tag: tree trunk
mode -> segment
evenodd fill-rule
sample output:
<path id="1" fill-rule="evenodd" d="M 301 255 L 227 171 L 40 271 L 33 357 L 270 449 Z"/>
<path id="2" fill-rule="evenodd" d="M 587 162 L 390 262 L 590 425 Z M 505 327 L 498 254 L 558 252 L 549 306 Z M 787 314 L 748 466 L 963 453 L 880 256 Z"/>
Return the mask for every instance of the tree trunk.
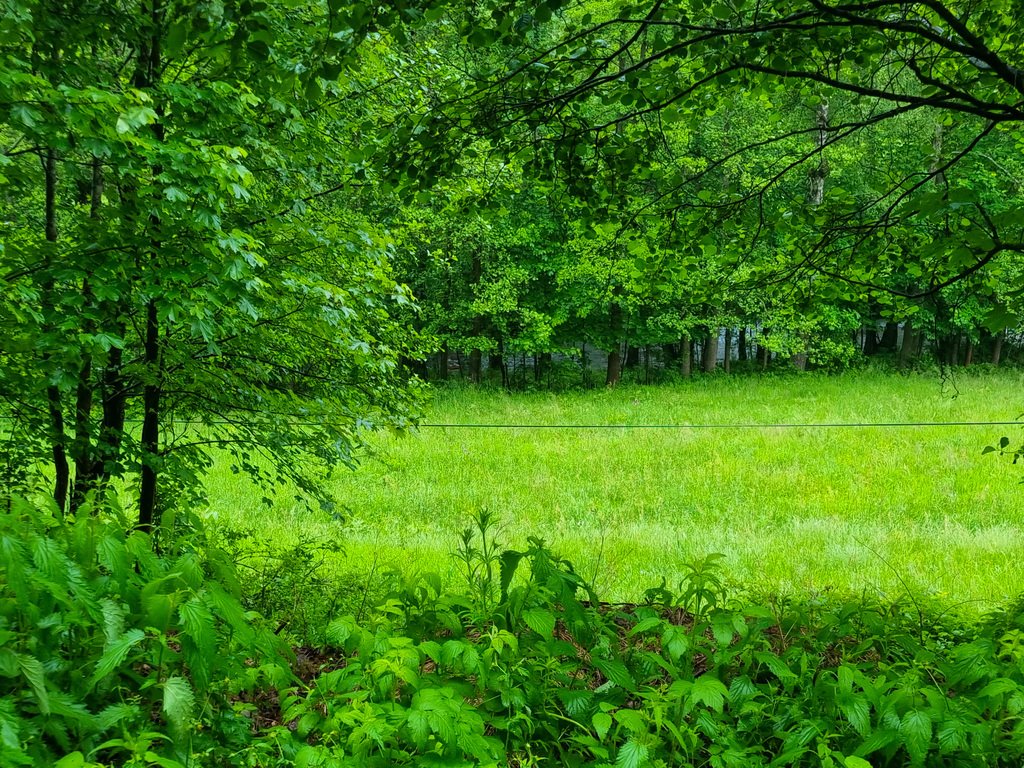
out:
<path id="1" fill-rule="evenodd" d="M 475 384 L 479 384 L 482 379 L 482 352 L 478 347 L 471 350 L 469 357 L 469 380 Z"/>
<path id="2" fill-rule="evenodd" d="M 747 330 L 745 326 L 739 328 L 737 340 L 737 357 L 740 362 L 747 362 Z"/>
<path id="3" fill-rule="evenodd" d="M 993 365 L 998 366 L 1001 361 L 1002 352 L 1005 334 L 1005 331 L 1001 331 L 995 335 L 993 347 L 991 361 Z"/>
<path id="4" fill-rule="evenodd" d="M 161 457 L 159 447 L 160 408 L 164 374 L 160 338 L 160 327 L 157 299 L 152 297 L 147 301 L 143 354 L 143 361 L 146 371 L 143 393 L 143 420 L 140 439 L 141 467 L 138 528 L 145 531 L 153 531 L 158 505 L 157 486 Z M 161 29 L 163 22 L 162 0 L 152 0 L 151 10 L 153 29 L 148 51 L 142 51 L 137 77 L 141 88 L 154 85 L 161 68 Z M 157 288 L 156 268 L 162 245 L 160 238 L 161 221 L 155 213 L 150 216 L 151 237 L 149 258 L 154 270 L 152 287 Z M 161 121 L 162 107 L 156 104 L 157 119 L 149 128 L 157 143 L 163 143 L 165 136 L 164 127 Z M 152 175 L 155 180 L 162 175 L 162 166 L 157 164 L 152 167 Z"/>
<path id="5" fill-rule="evenodd" d="M 611 337 L 615 339 L 612 350 L 609 352 L 606 373 L 606 386 L 615 386 L 620 381 L 622 368 L 622 342 L 620 341 L 623 323 L 621 306 L 614 302 L 609 309 L 609 328 Z"/>
<path id="6" fill-rule="evenodd" d="M 535 379 L 538 384 L 543 383 L 545 377 L 552 365 L 552 354 L 549 352 L 543 352 L 535 357 Z"/>
<path id="7" fill-rule="evenodd" d="M 633 369 L 639 366 L 640 362 L 640 348 L 637 346 L 627 344 L 627 348 L 624 365 L 625 369 Z"/>
<path id="8" fill-rule="evenodd" d="M 67 437 L 65 431 L 60 389 L 56 386 L 51 385 L 46 388 L 51 433 L 52 455 L 54 470 L 54 482 L 53 499 L 61 515 L 66 511 L 70 476 L 70 470 L 66 447 Z M 45 185 L 44 213 L 45 239 L 52 244 L 56 243 L 58 238 L 56 210 L 57 173 L 56 152 L 53 148 L 47 150 L 43 162 Z M 53 309 L 55 288 L 52 278 L 48 278 L 48 283 L 44 292 L 46 305 Z"/>
<path id="9" fill-rule="evenodd" d="M 974 342 L 968 339 L 965 353 L 964 366 L 971 366 L 973 362 L 974 346 Z"/>
<path id="10" fill-rule="evenodd" d="M 733 330 L 731 327 L 725 329 L 723 364 L 723 368 L 726 373 L 729 373 L 731 368 L 731 354 L 732 346 Z"/>
<path id="11" fill-rule="evenodd" d="M 619 383 L 621 376 L 621 356 L 620 345 L 616 344 L 608 355 L 606 374 L 606 386 L 612 387 Z"/>
<path id="12" fill-rule="evenodd" d="M 886 321 L 881 338 L 878 344 L 878 348 L 887 351 L 895 351 L 897 347 L 898 337 L 898 323 Z"/>
<path id="13" fill-rule="evenodd" d="M 500 377 L 503 386 L 507 386 L 507 378 L 505 374 L 505 367 L 503 359 L 503 355 L 500 350 L 500 341 L 498 353 L 488 353 L 488 378 L 493 379 L 496 375 Z"/>
<path id="14" fill-rule="evenodd" d="M 823 99 L 819 105 L 816 114 L 818 165 L 812 169 L 809 175 L 808 203 L 815 207 L 820 206 L 823 202 L 825 186 L 825 181 L 829 174 L 830 169 L 824 151 L 828 141 L 829 119 L 829 103 Z"/>
<path id="15" fill-rule="evenodd" d="M 878 350 L 878 343 L 877 328 L 873 322 L 864 326 L 863 330 L 864 336 L 864 342 L 862 351 L 865 356 L 874 356 Z"/>
<path id="16" fill-rule="evenodd" d="M 692 374 L 693 352 L 691 339 L 687 336 L 682 336 L 680 343 L 680 369 L 681 375 L 685 378 L 690 378 Z"/>
<path id="17" fill-rule="evenodd" d="M 447 381 L 449 378 L 449 350 L 447 344 L 436 354 L 436 359 L 438 379 L 441 381 Z"/>
<path id="18" fill-rule="evenodd" d="M 473 348 L 470 353 L 469 362 L 469 378 L 472 383 L 479 384 L 482 380 L 482 351 L 478 348 Z M 474 249 L 471 264 L 470 284 L 476 289 L 482 278 L 482 259 L 479 249 Z M 472 321 L 472 335 L 476 340 L 482 335 L 484 327 L 484 317 L 480 315 L 475 315 Z"/>
<path id="19" fill-rule="evenodd" d="M 703 371 L 709 373 L 716 371 L 719 343 L 719 328 L 713 328 L 707 337 L 704 345 L 703 356 Z"/>
<path id="20" fill-rule="evenodd" d="M 910 319 L 907 319 L 904 324 L 903 335 L 903 339 L 899 353 L 899 366 L 903 368 L 907 367 L 912 361 L 916 355 L 917 339 L 917 334 Z"/>
<path id="21" fill-rule="evenodd" d="M 91 355 L 85 354 L 83 358 L 76 390 L 74 458 L 75 464 L 75 477 L 70 504 L 71 511 L 76 510 L 84 500 L 86 494 L 94 485 L 97 460 L 93 449 L 92 414 L 94 395 L 94 387 L 92 379 L 93 361 Z M 95 221 L 99 216 L 103 190 L 103 170 L 99 158 L 94 157 L 92 163 L 92 174 L 89 197 L 90 203 L 90 219 Z M 87 304 L 92 294 L 88 277 L 83 279 L 82 293 Z M 85 327 L 87 334 L 94 331 L 92 322 L 86 322 Z"/>
<path id="22" fill-rule="evenodd" d="M 144 347 L 144 363 L 149 370 L 148 381 L 143 390 L 143 420 L 140 445 L 142 456 L 138 527 L 143 530 L 153 530 L 157 505 L 157 489 L 159 453 L 159 432 L 162 380 L 158 312 L 156 300 L 151 298 L 147 305 L 146 324 Z"/>

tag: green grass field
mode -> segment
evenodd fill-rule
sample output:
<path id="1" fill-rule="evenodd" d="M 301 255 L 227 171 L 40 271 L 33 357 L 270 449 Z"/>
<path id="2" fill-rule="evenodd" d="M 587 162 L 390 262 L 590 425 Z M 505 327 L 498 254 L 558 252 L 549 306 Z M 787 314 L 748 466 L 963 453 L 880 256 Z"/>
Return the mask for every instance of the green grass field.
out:
<path id="1" fill-rule="evenodd" d="M 1020 428 L 984 427 L 696 430 L 450 429 L 428 428 L 404 436 L 380 435 L 358 472 L 339 472 L 333 487 L 349 514 L 343 522 L 283 502 L 268 512 L 256 492 L 219 462 L 211 478 L 211 513 L 233 524 L 256 522 L 272 542 L 295 541 L 299 533 L 340 537 L 347 553 L 331 567 L 362 574 L 394 568 L 453 573 L 449 552 L 474 511 L 486 506 L 500 515 L 506 541 L 515 547 L 529 535 L 541 536 L 595 583 L 605 599 L 635 600 L 664 577 L 672 587 L 685 563 L 706 553 L 724 552 L 728 578 L 753 590 L 805 595 L 834 590 L 898 599 L 908 588 L 972 615 L 1024 591 L 1024 468 L 981 450 L 1004 435 L 1020 440 Z M 563 394 L 515 394 L 454 389 L 437 392 L 427 422 L 545 424 L 766 423 L 1014 420 L 1024 409 L 1024 376 L 1018 372 L 958 376 L 954 389 L 934 375 L 851 374 L 835 377 L 711 377 L 676 386 L 623 388 Z"/>

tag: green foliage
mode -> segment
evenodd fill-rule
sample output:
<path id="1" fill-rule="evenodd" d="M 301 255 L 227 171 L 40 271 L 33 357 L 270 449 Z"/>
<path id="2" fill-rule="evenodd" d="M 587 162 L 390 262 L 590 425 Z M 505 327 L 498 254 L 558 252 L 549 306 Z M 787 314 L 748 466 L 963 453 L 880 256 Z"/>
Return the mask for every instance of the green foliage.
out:
<path id="1" fill-rule="evenodd" d="M 601 603 L 572 567 L 535 539 L 527 550 L 501 553 L 499 583 L 481 590 L 483 571 L 470 571 L 465 595 L 439 592 L 431 578 L 414 581 L 387 599 L 366 623 L 345 617 L 332 623 L 327 635 L 343 660 L 284 697 L 284 721 L 294 723 L 297 740 L 285 747 L 285 759 L 304 765 L 499 765 L 534 761 L 573 766 L 831 766 L 836 767 L 1016 765 L 1024 754 L 1024 731 L 1018 725 L 1024 701 L 1024 670 L 1020 667 L 1023 617 L 1012 608 L 980 627 L 966 628 L 864 601 L 824 606 L 797 602 L 752 603 L 735 599 L 723 588 L 715 557 L 695 563 L 676 590 L 653 589 L 644 605 Z M 493 517 L 484 512 L 475 522 L 474 561 L 502 547 L 493 537 Z M 267 735 L 283 745 L 284 728 Z"/>
<path id="2" fill-rule="evenodd" d="M 201 527 L 155 554 L 148 534 L 129 530 L 123 512 L 83 509 L 79 516 L 59 521 L 51 508 L 42 510 L 18 498 L 9 498 L 0 519 L 0 747 L 2 765 L 91 766 L 98 763 L 136 766 L 229 765 L 233 753 L 247 745 L 251 725 L 244 700 L 249 691 L 290 681 L 286 647 L 240 606 L 235 568 L 220 552 L 205 545 Z"/>
<path id="3" fill-rule="evenodd" d="M 571 565 L 534 538 L 525 549 L 507 550 L 495 536 L 495 517 L 482 512 L 461 544 L 467 591 L 445 591 L 435 576 L 416 577 L 399 586 L 362 619 L 338 617 L 325 628 L 330 649 L 297 685 L 277 639 L 233 598 L 233 568 L 195 534 L 175 549 L 154 553 L 143 533 L 125 534 L 122 515 L 90 515 L 57 524 L 52 514 L 13 498 L 0 524 L 3 588 L 0 598 L 0 752 L 6 765 L 109 766 L 284 766 L 501 765 L 534 761 L 582 767 L 678 765 L 717 766 L 898 766 L 1017 765 L 1024 756 L 1024 613 L 1014 604 L 977 626 L 966 626 L 899 605 L 739 599 L 725 588 L 716 556 L 693 562 L 679 584 L 650 590 L 642 604 L 605 604 Z"/>

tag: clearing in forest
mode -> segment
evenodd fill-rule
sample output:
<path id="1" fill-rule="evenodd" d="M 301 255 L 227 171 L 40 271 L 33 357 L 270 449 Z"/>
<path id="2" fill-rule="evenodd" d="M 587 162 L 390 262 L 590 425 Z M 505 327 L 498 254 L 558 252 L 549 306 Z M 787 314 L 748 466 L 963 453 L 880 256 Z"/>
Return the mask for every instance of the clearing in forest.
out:
<path id="1" fill-rule="evenodd" d="M 728 578 L 756 590 L 775 593 L 856 592 L 897 599 L 908 589 L 973 614 L 1024 591 L 1022 468 L 982 450 L 1004 435 L 1020 438 L 1016 426 L 794 428 L 764 427 L 747 429 L 424 429 L 402 436 L 376 436 L 360 470 L 338 472 L 334 484 L 344 517 L 304 511 L 283 500 L 271 515 L 259 505 L 259 495 L 218 463 L 211 481 L 212 511 L 238 524 L 256 523 L 278 542 L 320 535 L 339 539 L 347 552 L 331 566 L 358 574 L 394 569 L 454 572 L 449 553 L 473 512 L 485 507 L 500 515 L 505 543 L 518 547 L 528 535 L 543 537 L 611 599 L 635 600 L 666 577 L 671 588 L 688 561 L 711 552 L 724 553 Z M 425 420 L 430 423 L 639 425 L 680 424 L 1007 421 L 1024 411 L 1021 372 L 961 374 L 951 384 L 934 374 L 704 378 L 683 384 L 553 394 L 457 389 L 438 390 Z"/>

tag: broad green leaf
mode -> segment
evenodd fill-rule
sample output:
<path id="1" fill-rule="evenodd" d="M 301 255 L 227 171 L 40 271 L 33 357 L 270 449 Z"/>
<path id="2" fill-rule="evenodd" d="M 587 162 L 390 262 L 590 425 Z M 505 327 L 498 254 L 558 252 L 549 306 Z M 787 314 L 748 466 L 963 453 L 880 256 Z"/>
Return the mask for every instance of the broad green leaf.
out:
<path id="1" fill-rule="evenodd" d="M 95 687 L 98 682 L 108 677 L 119 667 L 124 663 L 132 649 L 145 639 L 145 633 L 139 629 L 131 629 L 107 648 L 99 660 L 90 681 L 89 688 Z"/>
<path id="2" fill-rule="evenodd" d="M 21 672 L 29 684 L 36 699 L 41 714 L 49 714 L 50 710 L 49 697 L 46 688 L 45 674 L 42 663 L 34 657 L 26 655 L 18 655 L 18 664 Z"/>
<path id="3" fill-rule="evenodd" d="M 163 701 L 162 708 L 164 713 L 175 732 L 182 734 L 188 729 L 195 707 L 195 697 L 189 682 L 180 676 L 172 676 L 165 681 L 163 687 Z"/>
<path id="4" fill-rule="evenodd" d="M 718 712 L 722 711 L 725 701 L 729 695 L 728 688 L 719 680 L 710 674 L 706 673 L 695 680 L 690 694 L 694 702 L 702 704 Z"/>
<path id="5" fill-rule="evenodd" d="M 547 609 L 525 609 L 521 615 L 525 623 L 535 632 L 543 637 L 551 637 L 554 632 L 556 620 L 554 614 Z"/>

